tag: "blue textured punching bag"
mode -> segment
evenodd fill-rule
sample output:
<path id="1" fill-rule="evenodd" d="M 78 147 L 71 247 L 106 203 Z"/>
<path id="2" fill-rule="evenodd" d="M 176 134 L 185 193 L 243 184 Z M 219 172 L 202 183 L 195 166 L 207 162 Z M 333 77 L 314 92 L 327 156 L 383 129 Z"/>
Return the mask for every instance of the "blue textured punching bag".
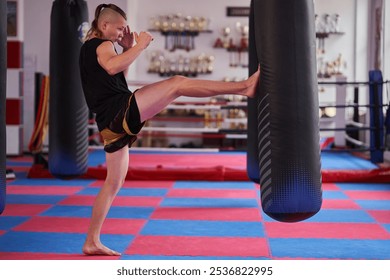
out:
<path id="1" fill-rule="evenodd" d="M 86 29 L 88 29 L 88 11 L 86 2 L 82 0 L 57 0 L 53 2 L 51 17 L 50 50 L 50 100 L 49 123 L 49 170 L 51 174 L 57 177 L 64 178 L 75 177 L 83 174 L 87 171 L 88 151 L 88 111 L 82 89 L 79 71 L 78 62 L 80 50 Z"/>
<path id="2" fill-rule="evenodd" d="M 254 39 L 255 48 L 261 68 L 260 84 L 258 90 L 258 106 L 257 110 L 258 132 L 258 153 L 262 208 L 266 214 L 276 220 L 284 222 L 296 222 L 309 218 L 320 210 L 322 202 L 321 168 L 319 138 L 318 96 L 316 66 L 316 47 L 314 23 L 314 9 L 313 0 L 253 0 L 252 5 L 254 23 L 250 32 Z"/>
<path id="3" fill-rule="evenodd" d="M 6 9 L 6 0 L 0 0 L 0 214 L 4 211 L 6 202 L 6 80 L 7 58 L 7 24 L 6 20 L 7 16 Z"/>

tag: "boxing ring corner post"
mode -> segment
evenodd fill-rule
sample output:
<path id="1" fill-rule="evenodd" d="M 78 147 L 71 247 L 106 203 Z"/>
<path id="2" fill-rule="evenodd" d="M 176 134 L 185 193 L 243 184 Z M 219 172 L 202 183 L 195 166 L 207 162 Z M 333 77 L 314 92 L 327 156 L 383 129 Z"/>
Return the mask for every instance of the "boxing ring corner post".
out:
<path id="1" fill-rule="evenodd" d="M 261 195 L 261 204 L 264 212 L 273 219 L 284 222 L 299 222 L 312 216 L 320 210 L 322 202 L 322 187 L 319 136 L 319 121 L 318 110 L 319 106 L 316 64 L 316 51 L 314 21 L 314 4 L 312 0 L 252 0 L 251 5 L 250 30 L 250 59 L 258 61 L 261 67 L 260 83 L 257 92 L 257 110 L 248 111 L 248 119 L 257 120 L 257 132 L 248 134 L 248 145 L 257 145 L 258 154 L 249 156 L 253 157 L 258 155 L 257 160 L 247 161 L 249 165 L 257 161 L 259 166 L 248 165 L 247 170 L 251 172 L 256 168 L 259 176 Z M 248 153 L 256 152 L 256 147 L 248 147 Z M 248 130 L 255 129 L 248 124 Z M 254 141 L 250 141 L 249 137 L 255 137 Z M 252 66 L 255 62 L 249 61 Z"/>
<path id="2" fill-rule="evenodd" d="M 6 0 L 0 0 L 0 214 L 2 214 L 5 208 L 6 204 L 6 88 L 7 48 L 7 39 L 6 4 Z"/>

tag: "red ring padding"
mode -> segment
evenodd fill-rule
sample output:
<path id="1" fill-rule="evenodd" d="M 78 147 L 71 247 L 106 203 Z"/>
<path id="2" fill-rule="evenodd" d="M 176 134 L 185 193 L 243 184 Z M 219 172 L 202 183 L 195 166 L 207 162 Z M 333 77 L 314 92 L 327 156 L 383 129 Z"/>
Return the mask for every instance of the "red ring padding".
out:
<path id="1" fill-rule="evenodd" d="M 159 165 L 154 168 L 134 168 L 130 167 L 125 180 L 143 180 L 147 181 L 151 178 L 162 181 L 167 180 L 173 181 L 178 180 L 191 181 L 250 181 L 245 169 L 241 169 L 227 168 L 222 166 L 218 166 L 203 168 L 164 168 L 164 166 Z M 344 182 L 353 182 L 386 183 L 390 182 L 390 167 L 382 167 L 382 168 L 367 170 L 322 170 L 322 178 L 323 183 Z M 86 179 L 91 179 L 104 180 L 106 176 L 106 167 L 89 167 L 86 173 L 79 178 Z M 28 178 L 54 178 L 43 165 L 35 164 L 29 169 Z"/>

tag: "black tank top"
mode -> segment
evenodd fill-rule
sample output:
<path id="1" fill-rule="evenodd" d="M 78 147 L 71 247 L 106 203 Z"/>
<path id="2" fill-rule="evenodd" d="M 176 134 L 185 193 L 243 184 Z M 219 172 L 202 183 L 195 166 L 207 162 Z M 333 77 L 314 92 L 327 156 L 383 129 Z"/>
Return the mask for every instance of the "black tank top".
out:
<path id="1" fill-rule="evenodd" d="M 96 49 L 102 43 L 108 40 L 103 40 L 98 38 L 94 38 L 85 42 L 81 48 L 79 60 L 79 64 L 82 84 L 85 97 L 88 106 L 91 111 L 96 114 L 96 121 L 99 131 L 103 130 L 114 118 L 117 113 L 128 100 L 129 97 L 132 92 L 128 88 L 123 72 L 111 76 L 98 64 Z"/>

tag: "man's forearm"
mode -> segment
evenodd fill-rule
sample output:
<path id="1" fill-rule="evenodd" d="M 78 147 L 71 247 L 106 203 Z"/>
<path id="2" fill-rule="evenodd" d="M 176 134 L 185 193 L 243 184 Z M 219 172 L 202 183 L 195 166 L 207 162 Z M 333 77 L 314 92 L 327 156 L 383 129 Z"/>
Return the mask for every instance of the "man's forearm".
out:
<path id="1" fill-rule="evenodd" d="M 133 46 L 133 47 L 123 51 L 123 53 L 113 57 L 109 61 L 107 69 L 110 75 L 114 75 L 120 72 L 124 72 L 125 76 L 127 75 L 128 69 L 129 67 L 142 52 L 144 49 L 140 47 L 137 45 Z"/>

